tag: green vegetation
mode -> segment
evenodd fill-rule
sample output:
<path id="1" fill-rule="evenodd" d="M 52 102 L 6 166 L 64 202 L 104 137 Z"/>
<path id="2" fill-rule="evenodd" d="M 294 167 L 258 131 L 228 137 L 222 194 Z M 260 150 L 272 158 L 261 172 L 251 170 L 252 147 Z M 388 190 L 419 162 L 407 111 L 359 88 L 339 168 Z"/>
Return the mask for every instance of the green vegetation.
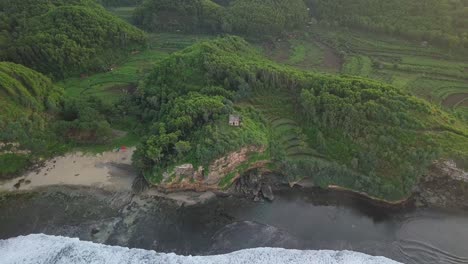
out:
<path id="1" fill-rule="evenodd" d="M 58 110 L 63 91 L 52 84 L 51 80 L 39 73 L 20 65 L 6 62 L 0 62 L 0 143 L 4 143 L 0 147 L 0 176 L 2 176 L 22 170 L 26 166 L 32 153 L 39 155 L 47 153 L 51 138 L 53 138 L 48 122 L 52 114 Z"/>
<path id="2" fill-rule="evenodd" d="M 448 47 L 453 48 L 468 47 L 468 33 L 466 30 L 468 27 L 468 2 L 465 0 L 421 0 L 417 1 L 401 0 L 357 0 L 353 1 L 331 0 L 307 0 L 313 14 L 321 21 L 325 22 L 324 24 L 338 25 L 384 33 L 401 35 L 411 39 L 420 41 L 424 40 L 432 42 Z"/>
<path id="3" fill-rule="evenodd" d="M 307 20 L 308 15 L 307 8 L 302 0 L 257 0 L 253 1 L 249 0 L 240 0 L 232 1 L 229 5 L 225 6 L 220 5 L 210 0 L 145 0 L 142 5 L 135 10 L 134 17 L 135 23 L 148 31 L 157 32 L 161 31 L 166 32 L 210 32 L 215 33 L 219 32 L 240 34 L 258 38 L 275 36 L 287 31 L 303 27 Z"/>
<path id="4" fill-rule="evenodd" d="M 174 32 L 178 31 L 187 32 L 214 32 L 219 31 L 221 15 L 221 7 L 210 0 L 144 0 L 142 4 L 134 11 L 134 22 L 146 30 L 153 32 Z"/>
<path id="5" fill-rule="evenodd" d="M 188 161 L 198 165 L 207 165 L 210 161 L 244 145 L 262 145 L 268 147 L 269 156 L 281 165 L 283 172 L 290 174 L 291 180 L 310 175 L 320 185 L 336 184 L 388 199 L 398 199 L 408 194 L 428 165 L 439 154 L 450 156 L 465 155 L 464 150 L 454 145 L 449 147 L 434 134 L 450 134 L 455 141 L 464 142 L 468 136 L 466 126 L 448 114 L 391 86 L 358 78 L 325 76 L 287 68 L 266 60 L 240 38 L 229 37 L 207 42 L 202 42 L 175 54 L 162 61 L 141 87 L 142 93 L 134 97 L 133 101 L 137 106 L 137 115 L 143 124 L 147 124 L 144 130 L 148 135 L 135 156 L 135 162 L 149 179 L 161 179 L 161 173 L 173 164 Z M 235 111 L 242 114 L 247 124 L 240 129 L 241 135 L 229 136 L 222 140 L 224 134 L 237 128 L 227 127 L 227 114 Z M 208 151 L 200 151 L 200 146 Z"/>
<path id="6" fill-rule="evenodd" d="M 464 101 L 468 96 L 466 70 L 468 66 L 467 56 L 461 50 L 448 52 L 444 49 L 432 46 L 423 46 L 419 43 L 414 43 L 396 38 L 391 38 L 379 35 L 339 29 L 340 28 L 331 28 L 313 27 L 310 31 L 316 38 L 333 48 L 344 57 L 345 62 L 342 73 L 370 78 L 394 85 L 430 102 L 443 106 L 448 110 L 455 110 L 462 119 L 467 117 L 463 111 Z"/>
<path id="7" fill-rule="evenodd" d="M 21 1 L 3 0 L 0 4 L 0 30 L 1 34 L 0 41 L 0 59 L 22 64 L 45 74 L 58 78 L 85 73 L 92 71 L 103 71 L 108 69 L 118 58 L 123 56 L 130 51 L 142 47 L 146 41 L 145 34 L 109 13 L 102 7 L 90 0 L 57 0 L 44 2 L 39 0 Z"/>
<path id="8" fill-rule="evenodd" d="M 211 85 L 205 82 L 203 70 L 203 61 L 198 56 L 208 43 L 204 45 L 196 45 L 189 48 L 180 53 L 176 53 L 160 63 L 140 88 L 143 92 L 135 95 L 133 99 L 137 106 L 134 112 L 145 126 L 141 128 L 147 136 L 135 155 L 135 162 L 138 167 L 143 170 L 149 179 L 154 181 L 159 178 L 162 170 L 177 162 L 190 161 L 197 165 L 207 165 L 214 159 L 230 151 L 236 150 L 245 145 L 261 145 L 266 144 L 266 130 L 255 111 L 249 108 L 233 108 L 232 100 L 241 98 L 248 93 L 248 87 L 241 87 L 239 91 L 229 90 L 217 85 Z M 234 111 L 243 114 L 243 127 L 232 131 L 227 124 L 228 115 Z M 192 61 L 197 67 L 186 67 L 186 61 Z M 234 44 L 231 51 L 238 50 Z M 246 45 L 242 41 L 238 45 Z"/>
<path id="9" fill-rule="evenodd" d="M 231 3 L 224 15 L 223 28 L 226 33 L 234 33 L 256 37 L 275 36 L 287 31 L 303 27 L 307 21 L 307 8 L 302 0 L 236 0 Z M 259 36 L 259 31 L 262 34 Z"/>
<path id="10" fill-rule="evenodd" d="M 114 66 L 111 71 L 96 74 L 79 78 L 69 78 L 57 84 L 66 88 L 65 93 L 68 97 L 73 98 L 87 97 L 91 96 L 96 97 L 106 102 L 111 103 L 117 102 L 128 94 L 133 93 L 136 89 L 138 82 L 142 76 L 150 71 L 156 62 L 165 57 L 168 53 L 157 50 L 146 50 L 130 56 L 119 66 Z"/>
<path id="11" fill-rule="evenodd" d="M 284 39 L 280 39 L 276 41 L 270 41 L 262 45 L 262 49 L 267 57 L 279 63 L 292 66 L 301 69 L 332 73 L 336 73 L 340 72 L 342 65 L 342 60 L 341 55 L 314 37 L 314 35 L 306 31 L 301 33 L 297 32 L 286 35 Z"/>
<path id="12" fill-rule="evenodd" d="M 318 186 L 338 185 L 386 199 L 395 200 L 405 197 L 431 162 L 439 157 L 468 161 L 468 104 L 467 77 L 468 73 L 466 19 L 467 2 L 458 0 L 386 1 L 292 0 L 76 0 L 23 1 L 3 0 L 0 4 L 0 61 L 0 73 L 0 178 L 17 173 L 34 162 L 71 149 L 97 152 L 123 145 L 139 145 L 134 157 L 134 164 L 149 181 L 156 184 L 164 179 L 163 173 L 185 162 L 208 169 L 213 161 L 241 148 L 255 146 L 265 151 L 248 155 L 248 160 L 223 177 L 220 188 L 228 188 L 237 173 L 242 173 L 258 161 L 271 161 L 266 166 L 283 174 L 290 183 L 310 176 Z M 228 126 L 229 114 L 242 116 L 242 127 Z M 256 49 L 239 37 L 212 38 L 216 34 L 239 34 L 256 44 Z M 127 23 L 129 21 L 152 33 L 146 34 Z M 324 75 L 316 72 L 339 73 L 343 75 Z"/>
<path id="13" fill-rule="evenodd" d="M 131 6 L 135 6 L 140 4 L 144 1 L 142 0 L 98 0 L 96 1 L 107 7 L 114 7 Z"/>
<path id="14" fill-rule="evenodd" d="M 31 164 L 29 162 L 29 158 L 27 155 L 11 154 L 1 154 L 0 157 L 0 179 L 1 179 L 8 176 L 13 175 L 21 171 Z"/>

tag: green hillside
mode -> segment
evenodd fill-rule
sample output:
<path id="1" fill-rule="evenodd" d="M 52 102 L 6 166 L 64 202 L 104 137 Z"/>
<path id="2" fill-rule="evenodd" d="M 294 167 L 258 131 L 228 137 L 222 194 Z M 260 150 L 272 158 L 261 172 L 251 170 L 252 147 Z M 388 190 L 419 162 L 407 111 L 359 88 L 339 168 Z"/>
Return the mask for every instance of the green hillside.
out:
<path id="1" fill-rule="evenodd" d="M 302 71 L 280 65 L 265 59 L 240 38 L 229 37 L 198 43 L 163 60 L 139 89 L 133 100 L 137 107 L 135 113 L 145 126 L 146 139 L 135 155 L 136 163 L 152 182 L 160 180 L 163 169 L 184 161 L 204 165 L 225 153 L 247 145 L 259 145 L 268 148 L 265 158 L 273 160 L 278 169 L 290 177 L 289 182 L 307 176 L 312 177 L 317 184 L 325 186 L 334 184 L 366 192 L 372 195 L 389 199 L 398 199 L 406 196 L 431 161 L 441 156 L 466 158 L 467 127 L 449 114 L 397 88 L 384 84 L 354 77 L 339 77 Z M 247 125 L 233 133 L 226 122 L 228 113 L 239 113 L 245 118 Z M 460 144 L 445 144 L 446 137 Z"/>
<path id="2" fill-rule="evenodd" d="M 90 0 L 60 0 L 46 1 L 34 0 L 22 1 L 2 0 L 0 4 L 0 59 L 22 64 L 45 74 L 58 78 L 86 73 L 90 71 L 106 71 L 121 57 L 133 50 L 140 48 L 145 44 L 146 38 L 144 33 L 120 19 L 112 15 L 99 5 Z"/>
<path id="3" fill-rule="evenodd" d="M 221 7 L 210 0 L 144 0 L 142 4 L 134 11 L 133 17 L 136 24 L 148 31 L 153 32 L 218 32 L 221 26 Z"/>
<path id="4" fill-rule="evenodd" d="M 145 0 L 135 11 L 133 16 L 136 24 L 149 31 L 154 32 L 200 32 L 223 33 L 232 33 L 244 35 L 261 39 L 266 37 L 275 36 L 290 30 L 301 28 L 306 24 L 308 17 L 307 8 L 302 0 L 239 0 L 233 1 L 228 5 L 221 5 L 210 0 Z"/>
<path id="5" fill-rule="evenodd" d="M 32 155 L 40 155 L 47 151 L 47 147 L 50 141 L 53 137 L 50 132 L 48 122 L 50 118 L 49 114 L 57 110 L 63 93 L 61 89 L 53 85 L 50 79 L 37 72 L 17 64 L 6 62 L 0 62 L 0 107 L 2 110 L 0 114 L 0 141 L 6 145 L 0 147 L 0 177 L 9 174 L 17 172 L 27 166 Z"/>
<path id="6" fill-rule="evenodd" d="M 464 0 L 422 0 L 416 1 L 404 0 L 306 0 L 311 8 L 312 14 L 320 20 L 328 23 L 347 27 L 351 27 L 383 33 L 400 35 L 411 39 L 420 41 L 424 40 L 433 42 L 443 46 L 453 48 L 468 47 L 468 1 Z"/>

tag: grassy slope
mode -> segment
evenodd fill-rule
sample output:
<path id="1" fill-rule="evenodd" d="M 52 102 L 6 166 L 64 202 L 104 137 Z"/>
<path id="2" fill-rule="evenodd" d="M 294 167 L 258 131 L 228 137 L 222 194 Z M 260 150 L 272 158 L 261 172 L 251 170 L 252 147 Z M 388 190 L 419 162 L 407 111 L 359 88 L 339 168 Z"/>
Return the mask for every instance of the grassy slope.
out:
<path id="1" fill-rule="evenodd" d="M 343 73 L 371 78 L 386 82 L 409 91 L 415 95 L 437 104 L 442 105 L 448 109 L 457 107 L 461 100 L 468 97 L 468 58 L 463 54 L 458 54 L 429 46 L 424 48 L 420 44 L 373 34 L 345 31 L 337 29 L 326 30 L 314 29 L 315 33 L 321 38 L 339 50 L 343 50 L 347 53 Z M 462 93 L 467 95 L 454 102 L 445 101 L 449 96 L 456 93 Z"/>
<path id="2" fill-rule="evenodd" d="M 50 142 L 46 139 L 48 134 L 47 123 L 49 117 L 46 111 L 56 107 L 61 96 L 62 90 L 54 86 L 50 79 L 35 71 L 17 64 L 0 61 L 0 143 L 19 143 L 19 152 L 8 153 L 3 151 L 9 151 L 8 147 L 3 150 L 0 146 L 0 177 L 16 173 L 22 170 L 30 164 L 30 159 L 37 154 L 44 153 L 46 147 Z"/>
<path id="3" fill-rule="evenodd" d="M 135 52 L 124 60 L 119 62 L 114 66 L 112 71 L 90 75 L 83 78 L 76 77 L 63 80 L 57 84 L 65 88 L 66 95 L 71 97 L 90 96 L 95 96 L 105 101 L 110 103 L 118 101 L 123 96 L 138 86 L 138 82 L 148 73 L 149 73 L 156 63 L 173 52 L 187 47 L 199 40 L 210 38 L 210 36 L 181 34 L 159 33 L 148 34 L 148 48 Z M 114 15 L 130 22 L 131 17 L 135 7 L 109 7 L 108 11 Z"/>

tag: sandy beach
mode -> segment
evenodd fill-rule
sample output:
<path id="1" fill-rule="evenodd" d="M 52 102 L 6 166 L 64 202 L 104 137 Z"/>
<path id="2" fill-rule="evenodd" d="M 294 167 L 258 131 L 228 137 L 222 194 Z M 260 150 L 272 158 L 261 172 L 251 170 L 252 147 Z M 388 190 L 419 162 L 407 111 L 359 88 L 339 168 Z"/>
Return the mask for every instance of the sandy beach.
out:
<path id="1" fill-rule="evenodd" d="M 132 161 L 132 155 L 136 148 L 129 148 L 124 151 L 111 151 L 98 154 L 86 154 L 79 152 L 71 153 L 48 160 L 43 167 L 33 170 L 20 177 L 5 181 L 0 182 L 0 191 L 18 191 L 31 190 L 40 187 L 59 185 L 65 185 L 95 187 L 111 190 L 120 191 L 131 190 L 132 183 L 136 175 L 131 165 Z"/>

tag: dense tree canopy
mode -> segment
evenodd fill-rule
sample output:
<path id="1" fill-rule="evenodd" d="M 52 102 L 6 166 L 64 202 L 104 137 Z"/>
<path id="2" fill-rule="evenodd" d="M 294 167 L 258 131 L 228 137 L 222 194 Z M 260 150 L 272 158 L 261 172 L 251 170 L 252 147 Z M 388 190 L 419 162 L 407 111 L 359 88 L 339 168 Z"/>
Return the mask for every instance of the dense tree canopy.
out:
<path id="1" fill-rule="evenodd" d="M 307 7 L 302 0 L 242 0 L 228 1 L 216 3 L 210 0 L 145 0 L 141 6 L 137 9 L 134 15 L 135 22 L 147 30 L 154 31 L 210 32 L 220 32 L 241 34 L 258 37 L 273 36 L 277 35 L 289 30 L 299 28 L 306 24 L 308 16 Z"/>
<path id="2" fill-rule="evenodd" d="M 26 150 L 26 152 L 19 154 L 14 153 L 2 155 L 4 151 L 0 145 L 0 177 L 7 173 L 13 173 L 27 165 L 29 159 L 30 153 L 45 153 L 49 138 L 53 135 L 48 134 L 50 114 L 56 111 L 60 108 L 60 103 L 63 91 L 59 88 L 53 85 L 50 79 L 37 72 L 17 64 L 6 62 L 0 62 L 0 143 L 7 144 L 2 147 L 12 146 L 17 143 L 16 149 L 22 151 Z"/>
<path id="3" fill-rule="evenodd" d="M 227 89 L 221 85 L 210 85 L 210 78 L 204 78 L 206 69 L 203 63 L 214 59 L 210 55 L 210 50 L 218 45 L 221 50 L 230 49 L 234 53 L 245 47 L 245 43 L 233 38 L 229 46 L 222 41 L 196 45 L 180 53 L 176 53 L 158 64 L 152 73 L 140 87 L 137 93 L 133 97 L 129 107 L 144 125 L 142 129 L 145 136 L 135 155 L 135 163 L 152 182 L 161 176 L 163 170 L 177 162 L 190 162 L 196 165 L 208 165 L 212 160 L 229 151 L 234 151 L 245 145 L 266 145 L 266 129 L 254 109 L 234 108 L 233 103 L 239 96 L 237 89 Z M 228 114 L 238 112 L 242 113 L 244 126 L 238 129 L 229 129 L 227 124 Z M 212 53 L 214 57 L 220 54 Z"/>
<path id="4" fill-rule="evenodd" d="M 0 5 L 0 58 L 25 65 L 43 73 L 56 77 L 61 78 L 71 74 L 77 74 L 89 71 L 103 70 L 111 64 L 119 55 L 119 51 L 128 51 L 144 44 L 146 38 L 144 33 L 112 15 L 92 0 L 59 0 L 47 1 L 33 0 L 23 1 L 1 0 Z M 112 55 L 108 50 L 112 50 Z"/>
<path id="5" fill-rule="evenodd" d="M 405 0 L 307 0 L 313 14 L 319 19 L 329 23 L 375 31 L 402 35 L 414 39 L 432 41 L 439 44 L 452 47 L 459 47 L 463 46 L 468 47 L 468 1 L 464 0 L 421 0 L 417 1 Z"/>
<path id="6" fill-rule="evenodd" d="M 213 31 L 218 31 L 220 24 L 221 12 L 221 7 L 210 0 L 146 0 L 135 11 L 134 18 L 135 23 L 140 26 L 149 31 L 173 31 L 190 32 Z"/>
<path id="7" fill-rule="evenodd" d="M 223 25 L 225 32 L 231 32 L 253 36 L 266 35 L 277 35 L 286 31 L 300 28 L 305 25 L 308 19 L 308 12 L 303 0 L 237 0 L 232 2 L 225 12 Z"/>
<path id="8" fill-rule="evenodd" d="M 285 167 L 298 169 L 302 168 L 309 173 L 322 171 L 323 177 L 315 179 L 325 184 L 341 184 L 354 189 L 363 190 L 378 196 L 401 197 L 408 193 L 428 164 L 436 157 L 438 144 L 425 132 L 434 129 L 451 131 L 450 125 L 440 113 L 428 104 L 390 86 L 362 79 L 326 76 L 290 69 L 265 60 L 240 38 L 229 37 L 207 42 L 202 42 L 173 55 L 157 66 L 133 100 L 142 123 L 153 124 L 146 130 L 148 137 L 135 156 L 136 162 L 144 171 L 167 166 L 175 161 L 190 157 L 199 162 L 196 158 L 196 146 L 203 145 L 199 139 L 217 138 L 211 134 L 213 129 L 221 132 L 219 120 L 225 120 L 227 114 L 237 108 L 235 102 L 248 100 L 261 90 L 276 93 L 286 90 L 297 102 L 296 119 L 315 148 L 331 161 L 328 172 L 324 174 L 325 168 L 310 162 Z M 181 156 L 177 149 L 186 149 L 186 154 Z M 262 138 L 265 133 L 254 133 L 246 132 Z M 247 142 L 264 142 L 254 137 Z M 229 143 L 235 145 L 236 139 L 230 139 Z M 222 154 L 224 151 L 210 151 Z M 262 124 L 262 120 L 255 123 Z"/>
<path id="9" fill-rule="evenodd" d="M 105 6 L 109 7 L 124 6 L 135 6 L 140 4 L 144 1 L 142 0 L 98 0 L 98 2 Z"/>
<path id="10" fill-rule="evenodd" d="M 111 107 L 94 98 L 65 98 L 63 89 L 57 86 L 47 77 L 40 73 L 21 65 L 8 62 L 0 62 L 0 165 L 0 177 L 12 175 L 25 168 L 29 162 L 52 155 L 57 151 L 63 150 L 68 142 L 74 144 L 104 142 L 111 137 L 112 133 L 108 119 L 113 114 Z M 13 146 L 14 151 L 10 153 Z"/>

